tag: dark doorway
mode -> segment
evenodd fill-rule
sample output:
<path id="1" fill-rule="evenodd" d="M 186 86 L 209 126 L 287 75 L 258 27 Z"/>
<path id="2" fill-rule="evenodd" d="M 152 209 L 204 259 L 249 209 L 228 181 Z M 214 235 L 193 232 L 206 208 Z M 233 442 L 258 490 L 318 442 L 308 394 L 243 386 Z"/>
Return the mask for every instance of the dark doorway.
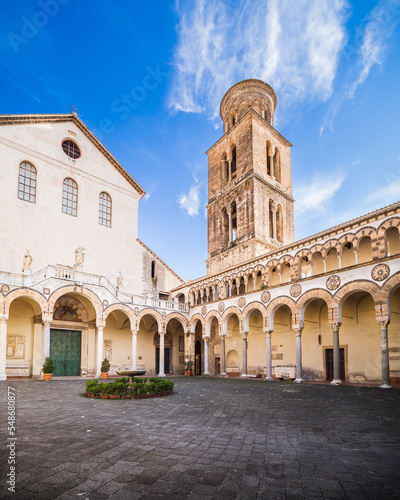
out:
<path id="1" fill-rule="evenodd" d="M 201 343 L 198 339 L 195 344 L 195 374 L 196 376 L 200 376 L 201 374 Z"/>
<path id="2" fill-rule="evenodd" d="M 220 375 L 221 372 L 220 367 L 220 358 L 215 358 L 215 375 Z"/>
<path id="3" fill-rule="evenodd" d="M 326 376 L 326 380 L 328 381 L 332 381 L 333 379 L 334 372 L 333 371 L 333 349 L 325 349 Z M 344 348 L 340 348 L 340 379 L 345 382 L 345 369 L 344 352 Z"/>

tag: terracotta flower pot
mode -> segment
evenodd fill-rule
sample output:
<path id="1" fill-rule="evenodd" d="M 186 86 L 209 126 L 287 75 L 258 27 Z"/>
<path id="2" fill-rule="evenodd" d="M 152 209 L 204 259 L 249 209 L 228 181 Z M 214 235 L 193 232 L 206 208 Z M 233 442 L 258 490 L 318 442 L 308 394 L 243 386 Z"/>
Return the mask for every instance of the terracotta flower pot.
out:
<path id="1" fill-rule="evenodd" d="M 46 373 L 42 374 L 44 375 L 44 380 L 46 381 L 50 381 L 52 377 L 52 373 L 50 374 Z"/>
<path id="2" fill-rule="evenodd" d="M 192 372 L 191 371 L 187 371 L 186 370 L 185 375 L 188 377 L 192 376 Z"/>
<path id="3" fill-rule="evenodd" d="M 108 372 L 106 373 L 101 373 L 102 379 L 108 379 Z"/>

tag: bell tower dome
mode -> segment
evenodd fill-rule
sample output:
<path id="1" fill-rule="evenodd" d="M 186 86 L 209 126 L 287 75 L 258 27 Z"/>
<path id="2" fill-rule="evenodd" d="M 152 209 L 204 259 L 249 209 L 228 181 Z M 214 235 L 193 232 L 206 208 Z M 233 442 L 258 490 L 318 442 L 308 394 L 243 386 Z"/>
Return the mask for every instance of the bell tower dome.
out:
<path id="1" fill-rule="evenodd" d="M 290 150 L 291 144 L 273 127 L 277 98 L 271 86 L 261 80 L 251 79 L 237 83 L 226 92 L 221 103 L 220 112 L 224 127 L 224 135 L 207 151 L 209 166 L 208 193 L 208 249 L 207 272 L 213 274 L 288 244 L 294 241 L 293 207 Z"/>

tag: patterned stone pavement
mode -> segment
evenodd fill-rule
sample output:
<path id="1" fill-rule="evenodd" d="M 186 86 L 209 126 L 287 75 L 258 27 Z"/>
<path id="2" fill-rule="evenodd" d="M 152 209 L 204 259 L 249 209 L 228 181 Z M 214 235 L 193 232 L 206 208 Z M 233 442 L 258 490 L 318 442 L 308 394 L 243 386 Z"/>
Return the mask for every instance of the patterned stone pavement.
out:
<path id="1" fill-rule="evenodd" d="M 96 400 L 83 397 L 85 380 L 11 381 L 0 384 L 1 474 L 1 497 L 17 499 L 166 499 L 320 499 L 400 499 L 400 391 L 361 387 L 333 387 L 326 385 L 298 385 L 288 382 L 266 382 L 259 380 L 229 380 L 198 378 L 175 378 L 175 394 L 166 398 L 128 401 Z M 17 462 L 16 493 L 7 494 L 5 478 L 7 473 L 7 386 L 15 387 L 17 405 Z"/>

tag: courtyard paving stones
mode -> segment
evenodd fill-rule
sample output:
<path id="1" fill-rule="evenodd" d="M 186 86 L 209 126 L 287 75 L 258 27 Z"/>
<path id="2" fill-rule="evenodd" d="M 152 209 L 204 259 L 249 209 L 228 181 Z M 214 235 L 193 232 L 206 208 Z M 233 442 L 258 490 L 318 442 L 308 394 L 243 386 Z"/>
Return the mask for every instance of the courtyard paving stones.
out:
<path id="1" fill-rule="evenodd" d="M 363 387 L 334 387 L 323 385 L 201 378 L 174 378 L 176 392 L 170 397 L 130 401 L 89 399 L 84 397 L 85 380 L 9 381 L 0 384 L 1 410 L 1 498 L 26 499 L 144 499 L 148 500 L 165 499 L 272 499 L 400 499 L 400 391 Z M 7 386 L 15 387 L 17 406 L 17 473 L 16 493 L 7 493 L 6 477 L 7 471 Z"/>

